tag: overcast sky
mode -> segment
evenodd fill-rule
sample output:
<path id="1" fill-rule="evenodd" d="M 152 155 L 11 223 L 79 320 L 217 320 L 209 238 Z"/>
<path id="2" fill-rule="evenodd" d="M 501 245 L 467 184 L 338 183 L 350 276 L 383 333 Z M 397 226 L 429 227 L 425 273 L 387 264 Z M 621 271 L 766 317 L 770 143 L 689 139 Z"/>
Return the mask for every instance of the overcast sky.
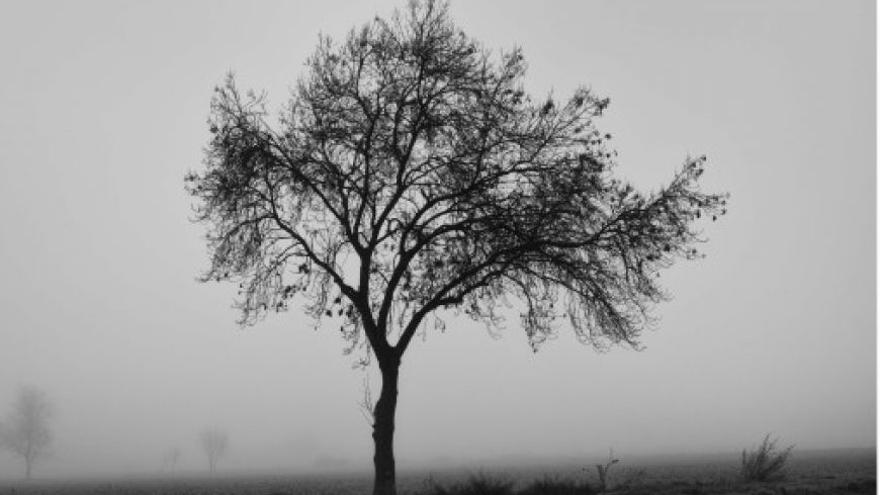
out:
<path id="1" fill-rule="evenodd" d="M 728 217 L 705 226 L 707 259 L 676 265 L 662 277 L 674 299 L 656 308 L 661 324 L 644 335 L 642 353 L 620 348 L 598 355 L 564 331 L 534 355 L 515 319 L 497 340 L 469 320 L 449 320 L 447 332 L 413 343 L 402 365 L 396 448 L 400 467 L 442 458 L 487 459 L 510 455 L 602 455 L 612 446 L 618 454 L 739 451 L 771 432 L 799 448 L 874 446 L 876 433 L 875 208 L 875 7 L 872 1 L 455 1 L 451 13 L 467 32 L 495 49 L 521 45 L 530 65 L 527 86 L 534 94 L 566 95 L 581 83 L 612 99 L 599 127 L 612 134 L 622 162 L 617 172 L 644 189 L 656 188 L 671 176 L 688 154 L 710 157 L 703 188 L 732 193 Z M 209 425 L 229 431 L 230 452 L 219 468 L 307 468 L 318 463 L 368 467 L 373 452 L 369 428 L 358 407 L 364 378 L 333 328 L 315 330 L 297 307 L 245 330 L 235 325 L 234 286 L 195 282 L 208 261 L 203 226 L 193 224 L 182 176 L 201 165 L 212 87 L 234 69 L 242 86 L 268 90 L 270 103 L 280 109 L 322 32 L 338 38 L 378 14 L 386 17 L 400 1 L 135 2 L 4 1 L 0 12 L 0 419 L 21 384 L 43 387 L 56 405 L 54 454 L 36 473 L 47 475 L 105 472 L 155 472 L 168 448 L 182 449 L 181 468 L 204 469 L 208 465 L 195 445 L 198 432 Z M 18 460 L 0 453 L 0 479 L 21 475 Z"/>

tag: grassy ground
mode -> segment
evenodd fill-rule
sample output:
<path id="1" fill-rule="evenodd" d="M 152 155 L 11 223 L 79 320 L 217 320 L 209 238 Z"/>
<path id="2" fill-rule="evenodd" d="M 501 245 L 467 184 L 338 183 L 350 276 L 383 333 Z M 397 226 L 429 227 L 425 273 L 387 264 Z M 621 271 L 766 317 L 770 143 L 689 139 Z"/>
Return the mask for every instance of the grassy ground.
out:
<path id="1" fill-rule="evenodd" d="M 786 480 L 769 483 L 744 483 L 738 476 L 738 455 L 716 456 L 624 459 L 609 471 L 606 493 L 621 495 L 703 495 L 726 494 L 773 495 L 876 494 L 876 453 L 872 450 L 796 452 L 789 461 Z M 369 494 L 371 485 L 370 476 L 353 474 L 332 476 L 247 476 L 204 478 L 53 481 L 0 481 L 0 495 L 109 494 L 138 495 L 224 495 L 229 494 L 346 495 Z M 598 477 L 594 468 L 564 463 L 552 465 L 536 465 L 505 468 L 456 469 L 404 472 L 399 477 L 399 490 L 402 495 L 587 495 L 598 492 Z"/>

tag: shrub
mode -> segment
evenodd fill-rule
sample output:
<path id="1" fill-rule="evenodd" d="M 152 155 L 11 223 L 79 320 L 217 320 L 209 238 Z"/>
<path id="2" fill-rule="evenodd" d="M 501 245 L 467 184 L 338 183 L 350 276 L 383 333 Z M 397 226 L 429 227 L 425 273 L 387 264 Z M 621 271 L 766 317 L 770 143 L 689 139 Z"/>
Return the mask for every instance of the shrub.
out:
<path id="1" fill-rule="evenodd" d="M 475 476 L 472 476 L 467 482 L 455 485 L 449 488 L 443 487 L 438 484 L 433 484 L 431 495 L 513 495 L 512 487 L 514 483 L 489 477 L 483 474 Z"/>
<path id="2" fill-rule="evenodd" d="M 744 449 L 742 455 L 741 476 L 746 481 L 774 481 L 783 479 L 785 476 L 784 468 L 794 446 L 790 446 L 782 450 L 777 450 L 776 445 L 777 440 L 770 440 L 770 434 L 767 434 L 764 439 L 761 445 L 755 450 L 748 452 Z"/>
<path id="3" fill-rule="evenodd" d="M 430 495 L 592 495 L 597 493 L 590 485 L 567 480 L 558 480 L 547 477 L 533 482 L 520 490 L 513 490 L 514 483 L 493 478 L 482 474 L 471 477 L 467 482 L 454 485 L 450 487 L 444 487 L 431 480 L 425 482 L 429 487 L 425 494 Z"/>
<path id="4" fill-rule="evenodd" d="M 518 492 L 518 495 L 591 495 L 597 492 L 587 484 L 582 484 L 572 481 L 562 481 L 549 478 L 545 478 L 534 482 L 522 490 Z"/>

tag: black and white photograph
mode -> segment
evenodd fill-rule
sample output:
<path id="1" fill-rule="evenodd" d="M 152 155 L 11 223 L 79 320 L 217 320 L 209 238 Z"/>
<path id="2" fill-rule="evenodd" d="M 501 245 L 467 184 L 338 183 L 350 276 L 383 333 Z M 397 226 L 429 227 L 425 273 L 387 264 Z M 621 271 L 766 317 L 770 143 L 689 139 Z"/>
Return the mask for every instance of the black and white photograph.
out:
<path id="1" fill-rule="evenodd" d="M 160 0 L 0 0 L 0 495 L 806 495 L 877 494 L 877 4 L 870 0 Z"/>

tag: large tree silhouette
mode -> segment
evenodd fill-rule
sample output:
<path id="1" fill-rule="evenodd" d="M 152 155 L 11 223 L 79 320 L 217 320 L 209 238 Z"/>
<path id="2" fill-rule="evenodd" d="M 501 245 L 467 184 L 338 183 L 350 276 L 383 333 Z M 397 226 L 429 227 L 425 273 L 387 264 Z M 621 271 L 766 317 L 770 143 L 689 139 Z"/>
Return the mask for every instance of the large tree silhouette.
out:
<path id="1" fill-rule="evenodd" d="M 253 324 L 269 311 L 283 311 L 299 295 L 314 318 L 335 321 L 351 349 L 368 344 L 381 370 L 382 388 L 374 409 L 375 494 L 395 494 L 393 440 L 400 361 L 417 331 L 446 313 L 463 314 L 492 326 L 500 324 L 504 302 L 515 299 L 528 341 L 535 350 L 559 325 L 570 327 L 582 342 L 601 348 L 614 344 L 637 346 L 640 330 L 650 323 L 650 306 L 666 297 L 655 277 L 678 258 L 695 259 L 699 233 L 693 225 L 697 217 L 723 214 L 724 196 L 700 193 L 697 183 L 706 159 L 688 159 L 663 189 L 644 195 L 611 174 L 616 154 L 593 122 L 609 104 L 583 87 L 566 100 L 532 99 L 521 87 L 526 67 L 520 49 L 494 54 L 456 28 L 443 2 L 411 2 L 407 10 L 352 31 L 341 45 L 323 36 L 279 123 L 270 124 L 262 95 L 239 92 L 230 76 L 213 98 L 209 125 L 212 133 L 203 169 L 187 176 L 187 188 L 195 198 L 197 219 L 207 225 L 212 259 L 204 280 L 230 280 L 240 284 L 241 324 Z"/>

